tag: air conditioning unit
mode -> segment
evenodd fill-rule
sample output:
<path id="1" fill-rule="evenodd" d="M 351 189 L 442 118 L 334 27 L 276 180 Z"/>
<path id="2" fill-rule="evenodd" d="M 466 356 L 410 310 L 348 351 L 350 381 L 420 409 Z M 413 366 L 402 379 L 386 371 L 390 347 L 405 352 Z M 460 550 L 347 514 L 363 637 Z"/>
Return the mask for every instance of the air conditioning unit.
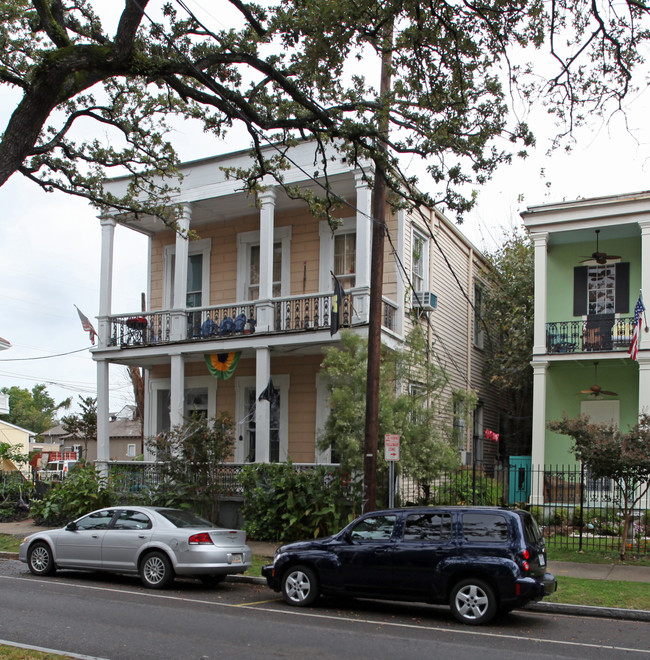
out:
<path id="1" fill-rule="evenodd" d="M 423 311 L 432 311 L 436 309 L 437 305 L 437 296 L 431 292 L 427 291 L 420 292 L 412 292 L 412 301 L 411 306 L 415 309 L 419 309 Z"/>

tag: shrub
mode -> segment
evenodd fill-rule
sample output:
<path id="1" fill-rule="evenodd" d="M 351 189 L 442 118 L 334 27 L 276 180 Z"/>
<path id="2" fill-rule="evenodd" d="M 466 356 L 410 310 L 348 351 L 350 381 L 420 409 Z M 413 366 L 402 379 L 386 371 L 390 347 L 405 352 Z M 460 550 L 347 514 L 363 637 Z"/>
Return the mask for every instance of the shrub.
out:
<path id="1" fill-rule="evenodd" d="M 100 475 L 93 465 L 87 464 L 75 467 L 62 482 L 53 484 L 43 498 L 32 502 L 31 513 L 37 524 L 57 525 L 66 523 L 96 509 L 112 505 L 114 498 L 113 490 L 109 489 L 105 478 Z"/>
<path id="2" fill-rule="evenodd" d="M 32 482 L 27 481 L 20 472 L 3 472 L 0 472 L 0 521 L 11 521 L 23 519 L 27 517 L 29 510 L 29 501 L 33 488 Z"/>
<path id="3" fill-rule="evenodd" d="M 502 486 L 495 480 L 478 471 L 474 474 L 469 470 L 462 470 L 453 474 L 449 480 L 436 488 L 435 499 L 437 504 L 458 505 L 502 505 L 504 501 Z"/>
<path id="4" fill-rule="evenodd" d="M 276 464 L 254 464 L 245 466 L 239 477 L 245 491 L 245 500 L 241 511 L 245 522 L 244 526 L 249 537 L 262 541 L 289 541 L 304 538 L 314 538 L 335 533 L 353 519 L 359 502 L 359 485 L 343 477 L 341 470 L 322 467 L 307 471 L 298 470 L 290 463 Z"/>

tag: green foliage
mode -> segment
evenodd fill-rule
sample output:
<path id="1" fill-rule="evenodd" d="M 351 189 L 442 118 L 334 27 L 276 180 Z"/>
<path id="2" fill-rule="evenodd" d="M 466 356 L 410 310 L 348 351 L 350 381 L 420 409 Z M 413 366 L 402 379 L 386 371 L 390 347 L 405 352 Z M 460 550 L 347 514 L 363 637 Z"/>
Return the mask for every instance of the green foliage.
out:
<path id="1" fill-rule="evenodd" d="M 627 540 L 635 507 L 643 498 L 650 488 L 650 416 L 643 414 L 639 418 L 639 422 L 626 433 L 621 432 L 613 423 L 590 423 L 589 417 L 585 415 L 570 420 L 565 414 L 562 419 L 549 422 L 548 427 L 551 431 L 570 436 L 573 440 L 572 450 L 577 460 L 582 462 L 594 478 L 610 478 L 616 482 L 622 495 L 621 509 L 623 516 L 623 526 L 621 534 L 621 559 L 625 558 L 628 547 Z"/>
<path id="2" fill-rule="evenodd" d="M 491 385 L 501 393 L 506 406 L 504 413 L 510 417 L 509 426 L 508 449 L 512 455 L 530 454 L 533 381 L 532 368 L 530 364 L 533 346 L 534 298 L 534 249 L 532 239 L 522 230 L 515 230 L 510 234 L 505 236 L 503 244 L 493 253 L 488 255 L 490 267 L 485 274 L 486 286 L 483 292 L 483 309 L 479 310 L 486 335 L 484 345 L 485 373 Z"/>
<path id="3" fill-rule="evenodd" d="M 427 354 L 421 333 L 416 330 L 407 337 L 407 345 L 403 351 L 383 351 L 380 375 L 378 434 L 378 456 L 383 456 L 383 443 L 385 434 L 400 434 L 400 467 L 419 482 L 428 483 L 444 470 L 452 469 L 458 464 L 457 447 L 453 443 L 453 432 L 450 424 L 443 421 L 452 417 L 441 403 L 442 392 L 447 383 L 447 376 L 434 365 L 432 356 Z M 365 432 L 365 418 L 367 363 L 367 340 L 349 331 L 343 331 L 338 346 L 325 349 L 325 357 L 322 364 L 322 374 L 330 395 L 329 401 L 330 413 L 318 442 L 319 447 L 324 450 L 331 446 L 333 457 L 346 473 L 355 474 L 363 471 L 363 447 Z M 382 459 L 379 463 L 379 470 L 385 472 L 387 467 Z M 396 383 L 403 383 L 404 390 L 396 391 Z M 468 394 L 471 408 L 474 395 Z M 378 485 L 387 482 L 378 478 Z"/>
<path id="4" fill-rule="evenodd" d="M 10 414 L 0 415 L 0 419 L 35 433 L 41 433 L 55 426 L 55 416 L 60 409 L 68 409 L 71 403 L 70 397 L 57 405 L 47 392 L 45 384 L 36 384 L 31 391 L 14 386 L 9 388 L 5 387 L 0 390 L 4 394 L 9 394 Z"/>
<path id="5" fill-rule="evenodd" d="M 64 524 L 96 509 L 112 505 L 114 501 L 114 494 L 108 486 L 105 478 L 101 476 L 94 466 L 90 464 L 83 465 L 79 464 L 69 471 L 65 479 L 60 482 L 53 483 L 43 498 L 32 502 L 31 513 L 37 524 L 53 525 Z"/>
<path id="6" fill-rule="evenodd" d="M 86 197 L 100 207 L 151 213 L 175 222 L 174 181 L 179 159 L 168 139 L 175 117 L 193 123 L 222 142 L 238 125 L 245 127 L 254 145 L 254 165 L 238 174 L 253 192 L 269 174 L 280 180 L 287 163 L 283 149 L 302 138 L 314 138 L 316 162 L 324 144 L 332 144 L 354 169 L 373 159 L 391 189 L 403 191 L 416 202 L 431 201 L 416 180 L 403 174 L 397 154 L 424 164 L 435 186 L 434 197 L 461 214 L 473 206 L 476 189 L 516 153 L 524 157 L 535 139 L 528 126 L 519 120 L 521 104 L 542 99 L 567 134 L 587 117 L 617 109 L 630 88 L 631 71 L 643 61 L 639 54 L 648 38 L 644 3 L 557 2 L 489 0 L 485 3 L 355 0 L 267 3 L 230 3 L 235 15 L 223 14 L 224 26 L 212 31 L 173 3 L 163 3 L 154 23 L 147 21 L 144 3 L 124 2 L 120 21 L 105 10 L 104 3 L 87 0 L 71 3 L 17 0 L 0 4 L 0 84 L 12 89 L 15 106 L 0 141 L 0 186 L 16 171 L 50 191 L 56 189 Z M 134 175 L 123 197 L 112 196 L 103 189 L 104 177 L 114 167 Z M 381 97 L 374 81 L 383 50 L 391 52 L 392 89 Z M 378 118 L 387 120 L 392 130 L 385 151 L 377 138 Z M 331 196 L 326 201 L 314 199 L 314 211 L 329 212 L 337 204 Z M 535 65 L 512 65 L 521 51 L 530 53 Z M 271 157 L 258 148 L 265 143 L 279 144 L 278 153 Z M 86 131 L 76 131 L 77 121 L 92 122 Z M 392 44 L 385 41 L 386 25 L 392 28 Z"/>
<path id="7" fill-rule="evenodd" d="M 234 421 L 228 412 L 221 412 L 210 421 L 199 414 L 192 414 L 181 427 L 174 428 L 169 432 L 147 440 L 147 445 L 156 455 L 161 482 L 154 492 L 142 491 L 140 497 L 151 500 L 160 505 L 190 508 L 198 514 L 214 522 L 218 522 L 218 495 L 224 491 L 221 468 L 226 459 L 230 456 L 234 440 Z"/>
<path id="8" fill-rule="evenodd" d="M 79 396 L 79 404 L 81 409 L 81 413 L 63 417 L 62 420 L 62 426 L 66 433 L 72 434 L 84 443 L 84 453 L 83 458 L 87 460 L 88 452 L 88 441 L 97 442 L 97 402 L 95 398 L 91 397 L 83 397 Z"/>
<path id="9" fill-rule="evenodd" d="M 20 472 L 8 472 L 0 471 L 0 521 L 4 522 L 23 519 L 27 517 L 29 510 L 29 502 L 33 489 L 33 485 L 30 481 L 26 480 Z"/>
<path id="10" fill-rule="evenodd" d="M 299 470 L 290 463 L 254 464 L 244 466 L 239 477 L 245 493 L 245 500 L 241 511 L 245 521 L 245 528 L 249 537 L 261 541 L 288 541 L 329 535 L 338 531 L 356 516 L 359 510 L 360 494 L 359 484 L 349 480 L 341 470 L 320 466 L 313 470 Z"/>
<path id="11" fill-rule="evenodd" d="M 436 487 L 435 500 L 436 504 L 459 505 L 486 505 L 499 506 L 504 503 L 503 487 L 495 479 L 488 477 L 479 469 L 474 473 L 470 470 L 460 470 L 452 475 L 446 482 Z"/>

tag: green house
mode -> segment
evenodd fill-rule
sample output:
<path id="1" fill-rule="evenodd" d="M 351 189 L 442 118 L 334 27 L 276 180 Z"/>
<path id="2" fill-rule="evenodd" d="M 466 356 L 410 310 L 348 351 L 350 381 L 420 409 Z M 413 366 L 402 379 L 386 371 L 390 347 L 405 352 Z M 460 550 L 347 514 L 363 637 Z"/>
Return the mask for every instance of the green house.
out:
<path id="1" fill-rule="evenodd" d="M 642 291 L 650 302 L 650 192 L 639 193 L 579 200 L 531 207 L 521 214 L 535 247 L 535 308 L 533 357 L 534 384 L 532 466 L 572 466 L 576 463 L 569 438 L 548 431 L 546 422 L 559 418 L 565 413 L 571 418 L 585 413 L 595 422 L 612 420 L 624 430 L 636 423 L 641 412 L 650 412 L 650 336 L 644 313 L 637 328 L 636 360 L 629 355 L 635 335 L 635 309 Z"/>

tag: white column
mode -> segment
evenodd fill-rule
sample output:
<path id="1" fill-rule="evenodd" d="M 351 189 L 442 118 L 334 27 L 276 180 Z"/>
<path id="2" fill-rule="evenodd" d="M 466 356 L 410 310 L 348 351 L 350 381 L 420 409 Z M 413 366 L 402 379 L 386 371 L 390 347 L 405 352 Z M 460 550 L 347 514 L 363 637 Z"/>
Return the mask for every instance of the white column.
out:
<path id="1" fill-rule="evenodd" d="M 260 213 L 260 268 L 259 301 L 256 307 L 257 323 L 257 330 L 273 330 L 273 306 L 271 300 L 273 296 L 273 269 L 274 237 L 274 217 L 276 194 L 275 188 L 271 187 L 258 195 L 258 200 L 261 206 Z"/>
<path id="2" fill-rule="evenodd" d="M 170 387 L 170 426 L 172 429 L 180 426 L 184 423 L 184 359 L 181 353 L 170 355 L 171 362 Z"/>
<path id="3" fill-rule="evenodd" d="M 544 355 L 547 351 L 546 329 L 547 315 L 547 249 L 549 233 L 532 233 L 534 245 L 534 338 L 533 355 Z"/>
<path id="4" fill-rule="evenodd" d="M 174 277 L 173 288 L 173 302 L 170 316 L 171 320 L 171 340 L 176 341 L 185 339 L 187 332 L 187 317 L 185 312 L 187 291 L 187 278 L 189 247 L 187 236 L 189 230 L 191 217 L 191 208 L 189 204 L 184 204 L 182 215 L 177 222 L 179 229 L 176 233 Z"/>
<path id="5" fill-rule="evenodd" d="M 532 426 L 532 478 L 530 504 L 543 504 L 543 470 L 545 463 L 546 412 L 546 385 L 548 361 L 544 360 L 539 362 L 533 362 L 533 403 Z"/>
<path id="6" fill-rule="evenodd" d="M 256 400 L 255 413 L 255 423 L 256 441 L 255 439 L 256 454 L 255 461 L 261 463 L 268 463 L 270 459 L 270 402 L 266 400 Z M 267 386 L 270 378 L 271 371 L 270 364 L 271 361 L 270 350 L 264 347 L 256 349 L 256 397 L 258 397 Z"/>
<path id="7" fill-rule="evenodd" d="M 98 327 L 99 346 L 104 348 L 108 346 L 108 342 L 110 335 L 110 322 L 109 317 L 111 313 L 112 299 L 112 284 L 113 266 L 115 219 L 109 216 L 102 216 L 100 219 L 101 231 L 101 252 L 100 275 L 100 291 Z"/>
<path id="8" fill-rule="evenodd" d="M 368 183 L 364 180 L 361 172 L 355 172 L 356 194 L 356 284 L 356 288 L 370 288 L 372 234 L 372 194 Z"/>
<path id="9" fill-rule="evenodd" d="M 641 230 L 641 289 L 643 294 L 646 311 L 642 324 L 639 339 L 639 348 L 642 350 L 650 350 L 650 332 L 645 331 L 646 325 L 646 317 L 650 316 L 650 220 L 639 222 Z M 647 408 L 650 404 L 650 399 L 645 399 L 645 404 Z M 634 294 L 633 299 L 636 304 L 636 297 Z"/>
<path id="10" fill-rule="evenodd" d="M 100 359 L 97 363 L 97 456 L 96 465 L 102 475 L 107 476 L 108 472 L 108 467 L 107 463 L 110 458 L 110 444 L 109 421 L 110 412 L 109 403 L 109 362 Z"/>

